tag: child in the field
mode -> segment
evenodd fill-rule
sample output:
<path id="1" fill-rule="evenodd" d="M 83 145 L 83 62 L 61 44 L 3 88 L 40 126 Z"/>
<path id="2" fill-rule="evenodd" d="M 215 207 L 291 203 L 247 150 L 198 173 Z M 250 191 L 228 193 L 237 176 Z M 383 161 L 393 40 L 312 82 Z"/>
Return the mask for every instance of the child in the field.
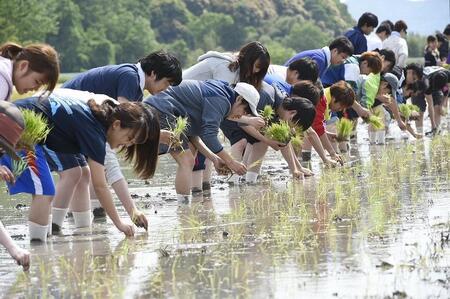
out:
<path id="1" fill-rule="evenodd" d="M 57 52 L 51 46 L 44 44 L 33 44 L 23 47 L 14 43 L 9 42 L 0 46 L 0 140 L 1 156 L 5 150 L 13 158 L 20 158 L 14 153 L 14 148 L 20 137 L 24 128 L 24 120 L 18 108 L 11 104 L 4 102 L 9 100 L 14 88 L 20 94 L 39 89 L 41 86 L 46 85 L 48 91 L 52 91 L 55 87 L 59 76 L 59 64 Z M 0 223 L 0 242 L 8 251 L 18 264 L 23 266 L 24 270 L 29 269 L 30 260 L 30 256 L 29 252 L 18 247 L 11 238 L 1 222 Z M 7 182 L 12 183 L 15 179 L 10 169 L 0 164 L 0 177 Z"/>

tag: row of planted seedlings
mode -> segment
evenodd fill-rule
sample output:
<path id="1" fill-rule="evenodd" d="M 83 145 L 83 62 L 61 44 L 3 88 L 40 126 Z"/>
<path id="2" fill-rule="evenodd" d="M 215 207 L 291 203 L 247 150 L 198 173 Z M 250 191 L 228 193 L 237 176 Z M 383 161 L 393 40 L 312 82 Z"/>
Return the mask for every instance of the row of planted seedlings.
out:
<path id="1" fill-rule="evenodd" d="M 223 294 L 230 286 L 230 282 L 241 281 L 241 291 L 248 290 L 248 272 L 241 269 L 251 269 L 252 273 L 257 273 L 255 264 L 251 258 L 257 256 L 265 261 L 266 265 L 274 266 L 293 256 L 300 267 L 318 259 L 318 254 L 314 250 L 323 245 L 319 237 L 320 233 L 336 223 L 347 219 L 350 223 L 348 234 L 352 234 L 352 226 L 362 217 L 361 200 L 367 199 L 371 232 L 384 233 L 386 224 L 395 222 L 395 210 L 400 206 L 397 191 L 402 184 L 401 178 L 405 176 L 411 182 L 411 174 L 412 149 L 407 149 L 408 155 L 400 154 L 395 150 L 391 150 L 372 160 L 371 164 L 325 170 L 314 187 L 293 183 L 284 192 L 269 187 L 252 196 L 246 196 L 235 202 L 231 213 L 221 218 L 210 215 L 205 216 L 194 209 L 186 217 L 185 224 L 192 227 L 183 230 L 180 239 L 180 243 L 199 242 L 219 244 L 212 246 L 206 246 L 194 252 L 174 252 L 162 259 L 165 285 L 162 289 L 167 291 L 168 285 L 172 286 L 172 293 L 177 294 L 181 291 L 176 283 L 181 281 L 184 289 L 188 280 L 191 288 L 186 288 L 194 294 L 198 291 L 195 286 L 199 284 L 206 286 L 211 294 Z M 156 285 L 161 287 L 161 270 L 152 277 Z"/>
<path id="2" fill-rule="evenodd" d="M 74 243 L 71 249 L 68 243 L 67 252 L 71 252 L 74 254 L 67 256 L 63 255 L 47 256 L 34 258 L 33 262 L 36 266 L 31 268 L 30 273 L 24 272 L 19 274 L 16 281 L 12 287 L 8 290 L 8 294 L 13 297 L 20 294 L 20 297 L 31 298 L 69 298 L 73 297 L 88 298 L 109 298 L 124 297 L 127 284 L 127 280 L 135 264 L 139 262 L 135 260 L 135 253 L 142 248 L 142 243 L 128 239 L 124 239 L 116 247 L 113 252 L 105 255 L 93 255 L 93 242 L 102 242 L 100 241 L 86 241 Z M 102 243 L 102 249 L 110 244 Z"/>
<path id="3" fill-rule="evenodd" d="M 148 290 L 152 295 L 163 294 L 169 292 L 176 297 L 180 294 L 219 296 L 228 295 L 231 289 L 234 295 L 248 293 L 250 282 L 254 281 L 255 275 L 278 262 L 273 256 L 286 256 L 288 252 L 303 245 L 307 239 L 311 243 L 311 218 L 307 209 L 306 198 L 302 191 L 291 189 L 281 192 L 276 192 L 271 186 L 259 192 L 257 196 L 251 196 L 247 194 L 234 202 L 232 212 L 219 219 L 207 215 L 199 216 L 198 209 L 194 207 L 184 215 L 183 229 L 180 233 L 180 249 L 190 242 L 206 245 L 195 248 L 197 250 L 170 250 L 161 256 L 159 269 L 150 277 Z"/>

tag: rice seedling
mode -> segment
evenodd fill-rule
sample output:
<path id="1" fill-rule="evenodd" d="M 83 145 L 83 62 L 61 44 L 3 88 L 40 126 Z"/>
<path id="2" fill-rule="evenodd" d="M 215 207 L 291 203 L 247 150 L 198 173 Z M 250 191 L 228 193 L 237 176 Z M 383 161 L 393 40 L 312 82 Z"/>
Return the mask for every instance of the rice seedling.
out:
<path id="1" fill-rule="evenodd" d="M 376 114 L 371 114 L 370 116 L 364 119 L 364 121 L 370 125 L 376 130 L 380 130 L 384 129 L 385 125 L 383 120 L 382 117 Z"/>
<path id="2" fill-rule="evenodd" d="M 266 124 L 270 122 L 274 116 L 275 114 L 272 106 L 270 105 L 266 105 L 263 110 L 260 111 L 260 113 L 261 117 L 265 120 Z"/>
<path id="3" fill-rule="evenodd" d="M 292 131 L 294 131 L 290 140 L 292 146 L 295 152 L 300 152 L 302 145 L 304 136 L 304 132 L 302 128 L 298 127 L 297 127 Z"/>
<path id="4" fill-rule="evenodd" d="M 337 141 L 340 142 L 344 141 L 348 141 L 351 134 L 353 130 L 353 122 L 350 120 L 346 118 L 341 118 L 337 121 L 336 125 L 337 135 Z"/>
<path id="5" fill-rule="evenodd" d="M 291 129 L 286 121 L 281 121 L 278 123 L 274 123 L 268 126 L 265 131 L 266 136 L 271 139 L 285 144 L 288 144 L 291 139 L 292 135 L 291 134 Z"/>
<path id="6" fill-rule="evenodd" d="M 51 129 L 49 126 L 47 121 L 43 115 L 30 110 L 23 109 L 21 110 L 24 120 L 25 128 L 18 143 L 17 148 L 31 150 L 33 150 L 34 146 L 39 143 L 45 141 L 45 140 Z"/>
<path id="7" fill-rule="evenodd" d="M 28 167 L 28 163 L 22 158 L 18 160 L 12 160 L 12 171 L 15 178 L 18 178 Z"/>
<path id="8" fill-rule="evenodd" d="M 403 104 L 400 104 L 399 107 L 399 111 L 403 119 L 404 118 L 407 122 L 410 120 L 411 116 L 413 116 L 414 112 L 418 112 L 420 111 L 419 107 L 413 104 L 407 103 Z"/>
<path id="9" fill-rule="evenodd" d="M 185 135 L 188 125 L 188 119 L 189 118 L 180 116 L 176 118 L 176 122 L 174 127 L 171 127 L 170 132 L 171 130 L 172 135 L 170 141 L 169 148 L 171 148 L 175 150 L 179 150 L 183 151 L 183 146 L 182 148 L 183 143 L 182 139 L 183 135 Z"/>

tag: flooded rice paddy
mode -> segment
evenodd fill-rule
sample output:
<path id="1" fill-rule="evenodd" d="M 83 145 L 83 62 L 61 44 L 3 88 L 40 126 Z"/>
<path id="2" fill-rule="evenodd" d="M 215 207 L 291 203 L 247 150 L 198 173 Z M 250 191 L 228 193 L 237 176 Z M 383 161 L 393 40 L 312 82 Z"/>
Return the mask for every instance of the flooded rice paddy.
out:
<path id="1" fill-rule="evenodd" d="M 4 249 L 0 247 L 0 294 L 5 298 L 303 298 L 450 298 L 450 136 L 406 142 L 395 132 L 396 139 L 384 146 L 368 146 L 367 135 L 362 125 L 357 142 L 353 142 L 344 167 L 324 170 L 315 156 L 311 166 L 317 175 L 302 182 L 292 182 L 285 163 L 281 163 L 280 154 L 271 151 L 263 166 L 263 177 L 258 185 L 229 186 L 224 177 L 215 177 L 211 192 L 194 198 L 189 205 L 179 205 L 175 199 L 173 184 L 175 163 L 167 157 L 162 157 L 156 177 L 149 182 L 135 181 L 127 168 L 130 189 L 139 207 L 147 213 L 150 225 L 148 233 L 138 228 L 135 238 L 125 238 L 109 220 L 95 221 L 91 230 L 75 230 L 72 219 L 68 218 L 64 225 L 62 236 L 52 236 L 46 244 L 29 244 L 26 223 L 29 201 L 26 197 L 9 198 L 3 188 L 0 203 L 0 217 L 16 242 L 32 252 L 32 267 L 26 274 L 17 266 Z M 120 212 L 125 219 L 126 212 L 120 207 Z"/>

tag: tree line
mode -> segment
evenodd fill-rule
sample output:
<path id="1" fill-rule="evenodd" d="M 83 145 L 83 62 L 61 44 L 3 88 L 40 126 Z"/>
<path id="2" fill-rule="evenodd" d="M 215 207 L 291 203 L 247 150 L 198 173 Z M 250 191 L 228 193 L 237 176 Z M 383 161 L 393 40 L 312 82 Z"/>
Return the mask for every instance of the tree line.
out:
<path id="1" fill-rule="evenodd" d="M 60 54 L 62 72 L 77 72 L 101 65 L 132 62 L 154 50 L 165 49 L 177 55 L 184 66 L 194 64 L 198 56 L 209 50 L 228 51 L 238 50 L 241 45 L 252 40 L 260 40 L 270 51 L 273 63 L 283 63 L 285 59 L 298 51 L 322 47 L 336 36 L 340 35 L 355 24 L 349 13 L 346 6 L 338 0 L 265 0 L 253 1 L 231 0 L 114 0 L 11 0 L 0 2 L 0 42 L 11 40 L 21 43 L 36 42 L 46 42 L 54 46 Z"/>

